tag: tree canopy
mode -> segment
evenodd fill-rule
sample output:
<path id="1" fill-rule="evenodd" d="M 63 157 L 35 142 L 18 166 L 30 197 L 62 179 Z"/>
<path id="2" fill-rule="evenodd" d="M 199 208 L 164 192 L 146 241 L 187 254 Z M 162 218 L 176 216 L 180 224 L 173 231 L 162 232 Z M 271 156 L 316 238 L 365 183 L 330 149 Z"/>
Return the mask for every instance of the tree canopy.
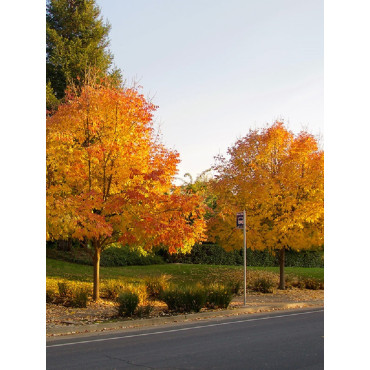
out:
<path id="1" fill-rule="evenodd" d="M 49 88 L 55 95 L 57 99 L 63 98 L 67 84 L 73 83 L 79 85 L 83 85 L 86 71 L 92 67 L 100 71 L 102 75 L 110 74 L 115 79 L 117 83 L 121 82 L 121 71 L 113 67 L 113 57 L 108 48 L 109 44 L 109 40 L 108 36 L 110 29 L 110 25 L 104 22 L 100 15 L 100 10 L 94 0 L 47 0 L 46 23 L 46 79 L 49 84 Z M 48 109 L 51 108 L 50 98 L 53 99 L 49 93 L 47 101 Z"/>
<path id="2" fill-rule="evenodd" d="M 136 88 L 117 88 L 93 82 L 82 86 L 79 94 L 75 94 L 72 89 L 68 91 L 65 103 L 60 105 L 57 112 L 47 119 L 47 238 L 51 240 L 72 237 L 80 240 L 90 251 L 94 261 L 95 270 L 94 281 L 94 299 L 99 298 L 99 265 L 100 253 L 109 244 L 118 241 L 124 244 L 139 245 L 148 250 L 156 246 L 167 247 L 171 253 L 176 251 L 189 249 L 194 243 L 203 239 L 205 224 L 203 219 L 204 207 L 200 196 L 172 184 L 179 161 L 178 153 L 165 148 L 158 138 L 152 124 L 152 115 L 156 107 L 145 99 Z"/>
<path id="3" fill-rule="evenodd" d="M 214 216 L 209 223 L 209 234 L 226 248 L 241 248 L 243 235 L 236 229 L 235 220 L 236 213 L 246 209 L 247 245 L 253 249 L 268 249 L 272 251 L 280 251 L 282 260 L 286 248 L 301 250 L 323 245 L 324 195 L 324 152 L 319 149 L 317 141 L 314 136 L 304 131 L 296 135 L 286 129 L 282 122 L 275 122 L 272 126 L 261 130 L 252 130 L 228 149 L 228 158 L 219 155 L 215 169 L 218 173 L 214 182 L 213 190 L 217 198 L 217 205 Z M 281 280 L 281 287 L 285 284 Z M 283 270 L 280 277 L 283 278 Z"/>

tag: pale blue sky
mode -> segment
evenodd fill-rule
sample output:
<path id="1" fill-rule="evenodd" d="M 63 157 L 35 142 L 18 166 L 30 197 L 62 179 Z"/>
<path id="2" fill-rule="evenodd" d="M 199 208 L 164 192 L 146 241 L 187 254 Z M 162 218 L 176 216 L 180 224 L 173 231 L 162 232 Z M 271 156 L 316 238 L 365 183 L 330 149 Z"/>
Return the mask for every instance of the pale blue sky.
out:
<path id="1" fill-rule="evenodd" d="M 188 172 L 195 176 L 212 165 L 214 156 L 225 151 L 237 138 L 246 134 L 250 128 L 262 127 L 278 118 L 283 118 L 295 133 L 304 128 L 315 134 L 323 134 L 324 106 L 323 78 L 324 60 L 324 24 L 322 0 L 212 0 L 97 0 L 104 18 L 109 21 L 112 27 L 110 34 L 111 44 L 110 48 L 114 55 L 115 63 L 130 84 L 134 79 L 142 85 L 145 96 L 153 97 L 153 102 L 160 107 L 155 116 L 156 123 L 160 124 L 164 143 L 179 152 L 182 161 L 179 167 L 179 177 Z"/>

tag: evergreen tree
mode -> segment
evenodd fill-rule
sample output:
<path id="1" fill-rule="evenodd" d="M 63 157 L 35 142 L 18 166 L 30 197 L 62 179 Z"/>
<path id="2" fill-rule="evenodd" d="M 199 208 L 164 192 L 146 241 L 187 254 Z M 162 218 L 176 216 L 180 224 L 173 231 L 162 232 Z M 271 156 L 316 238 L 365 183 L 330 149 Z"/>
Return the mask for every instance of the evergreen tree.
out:
<path id="1" fill-rule="evenodd" d="M 49 113 L 53 111 L 57 108 L 59 104 L 59 100 L 57 99 L 51 86 L 51 82 L 49 80 L 46 85 L 46 106 Z"/>
<path id="2" fill-rule="evenodd" d="M 84 77 L 87 70 L 92 67 L 100 71 L 102 75 L 110 75 L 117 84 L 122 83 L 121 71 L 113 66 L 113 56 L 108 48 L 109 44 L 108 34 L 111 28 L 109 24 L 104 22 L 101 16 L 99 7 L 95 4 L 95 0 L 48 0 L 46 16 L 46 79 L 48 84 L 47 93 L 47 109 L 55 108 L 55 102 L 50 94 L 54 94 L 57 99 L 63 98 L 68 84 L 72 83 L 78 86 L 84 82 Z"/>

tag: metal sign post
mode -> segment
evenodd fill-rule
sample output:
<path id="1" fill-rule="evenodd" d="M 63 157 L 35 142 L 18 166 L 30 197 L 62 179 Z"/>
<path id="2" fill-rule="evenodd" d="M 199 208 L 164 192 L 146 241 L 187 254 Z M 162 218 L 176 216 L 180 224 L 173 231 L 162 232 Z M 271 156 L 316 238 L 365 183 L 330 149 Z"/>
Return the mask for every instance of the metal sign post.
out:
<path id="1" fill-rule="evenodd" d="M 237 224 L 237 228 L 243 228 L 244 249 L 244 306 L 246 306 L 246 265 L 247 267 L 246 260 L 246 212 L 245 210 L 242 212 L 237 213 L 237 218 L 236 220 Z"/>
<path id="2" fill-rule="evenodd" d="M 243 213 L 243 217 L 244 221 L 243 225 L 244 245 L 244 306 L 246 306 L 246 266 L 247 268 L 246 259 L 246 213 L 244 209 Z"/>

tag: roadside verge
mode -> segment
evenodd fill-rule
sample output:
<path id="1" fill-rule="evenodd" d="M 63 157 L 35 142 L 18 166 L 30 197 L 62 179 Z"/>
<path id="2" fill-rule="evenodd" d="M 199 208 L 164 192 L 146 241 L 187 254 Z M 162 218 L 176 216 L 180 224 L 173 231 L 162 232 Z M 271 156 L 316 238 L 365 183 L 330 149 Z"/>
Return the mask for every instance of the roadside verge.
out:
<path id="1" fill-rule="evenodd" d="M 240 307 L 223 310 L 215 310 L 204 312 L 152 318 L 119 320 L 111 322 L 98 323 L 87 325 L 74 325 L 72 324 L 68 326 L 47 328 L 46 332 L 47 340 L 52 340 L 52 338 L 68 335 L 93 333 L 97 334 L 103 332 L 118 330 L 152 327 L 204 320 L 221 317 L 235 316 L 255 313 L 302 308 L 315 307 L 324 307 L 324 300 L 312 300 L 312 301 L 266 304 L 267 305 Z"/>

